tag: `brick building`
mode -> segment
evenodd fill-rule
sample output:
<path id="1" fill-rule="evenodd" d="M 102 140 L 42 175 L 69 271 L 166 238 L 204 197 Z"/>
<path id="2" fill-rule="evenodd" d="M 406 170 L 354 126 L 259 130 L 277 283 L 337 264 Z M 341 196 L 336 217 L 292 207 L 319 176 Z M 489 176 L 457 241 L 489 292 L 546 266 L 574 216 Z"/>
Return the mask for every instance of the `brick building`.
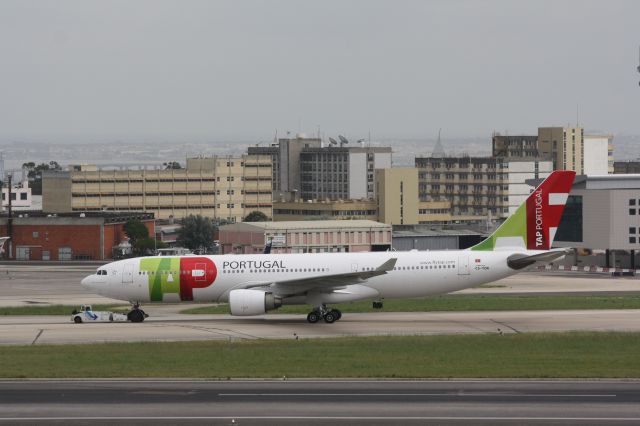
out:
<path id="1" fill-rule="evenodd" d="M 0 236 L 8 236 L 12 237 L 5 245 L 6 255 L 9 259 L 22 260 L 110 260 L 121 243 L 126 243 L 127 238 L 123 230 L 124 224 L 130 219 L 139 219 L 149 230 L 149 235 L 153 236 L 155 232 L 155 221 L 153 213 L 108 213 L 104 212 L 63 214 L 52 215 L 39 212 L 31 212 L 27 214 L 21 214 L 13 217 L 12 230 L 8 230 L 8 220 L 6 216 L 0 217 Z"/>

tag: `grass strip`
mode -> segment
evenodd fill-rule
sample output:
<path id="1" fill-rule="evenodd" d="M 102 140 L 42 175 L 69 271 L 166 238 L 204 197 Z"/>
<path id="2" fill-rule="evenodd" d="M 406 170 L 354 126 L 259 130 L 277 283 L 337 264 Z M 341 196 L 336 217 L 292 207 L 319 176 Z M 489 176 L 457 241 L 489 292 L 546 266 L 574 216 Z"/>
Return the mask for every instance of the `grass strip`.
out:
<path id="1" fill-rule="evenodd" d="M 607 295 L 603 296 L 591 295 L 545 295 L 541 296 L 497 295 L 443 295 L 428 298 L 406 299 L 393 299 L 385 300 L 383 309 L 377 310 L 372 308 L 371 301 L 364 301 L 335 305 L 344 313 L 371 312 L 411 312 L 434 311 L 462 311 L 547 310 L 582 309 L 640 309 L 640 295 Z M 225 303 L 220 305 L 185 309 L 180 313 L 191 314 L 225 314 L 230 311 Z M 311 310 L 311 306 L 285 306 L 270 313 L 277 313 L 306 314 Z"/>
<path id="2" fill-rule="evenodd" d="M 383 309 L 377 310 L 372 308 L 371 301 L 364 301 L 335 305 L 344 313 L 371 312 L 412 312 L 435 311 L 473 311 L 534 310 L 591 309 L 640 309 L 640 295 L 545 295 L 541 296 L 529 295 L 497 295 L 445 295 L 426 298 L 406 299 L 393 299 L 385 300 Z M 79 306 L 62 305 L 34 305 L 32 306 L 6 307 L 0 308 L 0 315 L 70 315 L 73 308 L 78 310 Z M 189 314 L 229 314 L 228 304 L 215 305 L 195 308 L 186 308 L 180 313 Z M 288 314 L 306 314 L 311 310 L 311 306 L 301 305 L 283 307 L 269 313 Z M 129 309 L 127 304 L 108 304 L 106 305 L 93 305 L 94 310 L 114 310 L 125 311 Z"/>
<path id="3" fill-rule="evenodd" d="M 79 310 L 81 306 L 77 305 L 31 305 L 29 306 L 5 307 L 0 308 L 0 315 L 6 316 L 15 315 L 70 315 L 74 309 Z M 96 305 L 92 305 L 93 311 L 102 311 L 106 310 L 111 311 L 128 311 L 128 304 L 98 304 Z"/>
<path id="4" fill-rule="evenodd" d="M 640 333 L 581 333 L 531 333 L 504 335 L 496 334 L 334 338 L 330 339 L 213 341 L 137 343 L 115 343 L 84 345 L 0 346 L 0 378 L 117 378 L 121 377 L 162 378 L 174 377 L 223 379 L 232 378 L 303 378 L 316 377 L 339 378 L 640 378 Z"/>

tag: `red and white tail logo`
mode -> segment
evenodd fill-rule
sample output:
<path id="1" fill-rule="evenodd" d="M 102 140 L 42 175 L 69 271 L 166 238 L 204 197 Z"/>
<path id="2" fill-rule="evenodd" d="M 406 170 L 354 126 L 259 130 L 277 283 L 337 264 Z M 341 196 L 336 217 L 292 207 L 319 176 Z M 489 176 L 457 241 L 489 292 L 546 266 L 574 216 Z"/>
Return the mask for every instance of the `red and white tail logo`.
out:
<path id="1" fill-rule="evenodd" d="M 573 171 L 563 171 L 553 171 L 546 180 L 538 187 L 534 191 L 526 200 L 527 240 L 527 248 L 533 250 L 549 250 L 553 241 L 558 226 L 576 173 Z"/>

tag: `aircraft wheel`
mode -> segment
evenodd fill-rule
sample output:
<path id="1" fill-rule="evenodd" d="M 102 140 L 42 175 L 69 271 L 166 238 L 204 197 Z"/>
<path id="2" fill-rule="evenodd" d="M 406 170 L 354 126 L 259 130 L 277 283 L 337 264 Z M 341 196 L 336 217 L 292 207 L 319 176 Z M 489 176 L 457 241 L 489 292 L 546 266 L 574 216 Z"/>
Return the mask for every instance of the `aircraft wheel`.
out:
<path id="1" fill-rule="evenodd" d="M 78 324 L 82 323 L 82 321 L 81 317 L 77 316 L 75 317 L 74 318 L 74 323 Z"/>
<path id="2" fill-rule="evenodd" d="M 330 324 L 336 321 L 336 319 L 337 319 L 335 314 L 334 311 L 328 311 L 324 316 L 324 321 L 329 324 Z"/>
<path id="3" fill-rule="evenodd" d="M 308 314 L 307 319 L 308 322 L 314 324 L 312 323 L 316 323 L 320 320 L 320 316 L 318 312 L 317 311 L 313 311 Z"/>
<path id="4" fill-rule="evenodd" d="M 335 318 L 336 321 L 340 320 L 342 315 L 341 311 L 337 309 L 333 309 L 332 312 L 334 314 Z"/>
<path id="5" fill-rule="evenodd" d="M 128 320 L 135 323 L 139 323 L 144 321 L 145 317 L 145 315 L 143 311 L 139 309 L 134 309 L 127 314 Z"/>

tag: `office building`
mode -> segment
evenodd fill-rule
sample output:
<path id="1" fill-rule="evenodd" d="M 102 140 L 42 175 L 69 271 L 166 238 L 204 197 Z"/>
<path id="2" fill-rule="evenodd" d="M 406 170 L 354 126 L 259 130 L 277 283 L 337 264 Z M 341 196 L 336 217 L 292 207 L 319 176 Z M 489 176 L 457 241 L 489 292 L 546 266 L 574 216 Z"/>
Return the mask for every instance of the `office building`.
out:
<path id="1" fill-rule="evenodd" d="M 270 218 L 272 214 L 272 188 L 271 157 L 266 155 L 244 155 L 188 159 L 186 169 L 175 169 L 101 170 L 94 166 L 71 166 L 69 171 L 43 172 L 43 210 L 50 213 L 103 211 L 132 211 L 153 212 L 158 219 L 174 218 L 178 219 L 191 215 L 199 214 L 210 218 L 231 221 L 240 221 L 252 211 L 261 211 Z"/>
<path id="2" fill-rule="evenodd" d="M 271 156 L 272 162 L 274 199 L 279 199 L 282 194 L 295 192 L 304 200 L 337 200 L 375 198 L 374 171 L 381 168 L 391 168 L 392 152 L 390 147 L 367 147 L 363 145 L 350 147 L 342 143 L 323 147 L 320 139 L 306 137 L 300 133 L 295 139 L 279 139 L 277 143 L 267 147 L 248 147 L 248 153 Z"/>
<path id="3" fill-rule="evenodd" d="M 248 155 L 267 155 L 271 157 L 272 165 L 272 187 L 275 195 L 282 192 L 301 191 L 300 176 L 300 154 L 304 148 L 319 148 L 322 146 L 321 139 L 317 138 L 308 138 L 304 133 L 298 133 L 295 138 L 280 138 L 277 142 L 267 147 L 263 147 L 257 146 L 248 148 Z"/>
<path id="4" fill-rule="evenodd" d="M 301 198 L 306 200 L 313 199 L 327 199 L 331 200 L 344 199 L 350 199 L 375 198 L 375 169 L 391 168 L 392 158 L 392 151 L 390 147 L 344 147 L 331 146 L 322 148 L 304 148 L 300 154 L 301 186 Z"/>

